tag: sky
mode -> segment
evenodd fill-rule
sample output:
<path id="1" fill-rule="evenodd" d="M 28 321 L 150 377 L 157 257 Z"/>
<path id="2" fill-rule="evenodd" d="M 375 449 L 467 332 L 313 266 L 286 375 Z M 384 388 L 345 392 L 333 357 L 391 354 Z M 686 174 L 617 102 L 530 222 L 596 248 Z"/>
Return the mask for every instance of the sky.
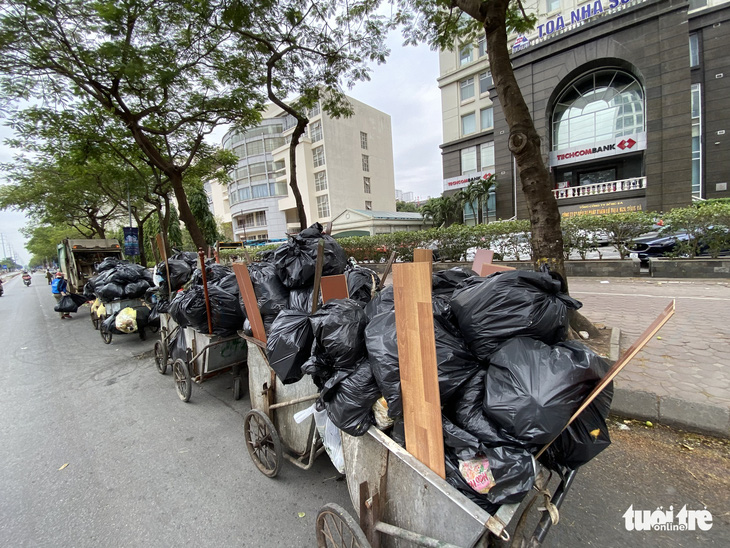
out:
<path id="1" fill-rule="evenodd" d="M 358 83 L 353 89 L 345 89 L 346 94 L 391 116 L 394 155 L 395 189 L 414 193 L 414 197 L 423 199 L 440 195 L 442 191 L 442 177 L 441 156 L 439 146 L 442 140 L 440 92 L 436 80 L 438 76 L 438 52 L 430 51 L 427 45 L 403 47 L 400 34 L 395 32 L 390 35 L 388 42 L 391 52 L 386 64 L 372 66 L 371 81 Z M 21 211 L 0 210 L 0 241 L 4 242 L 6 255 L 10 255 L 10 247 L 18 257 L 21 264 L 26 264 L 31 256 L 25 249 L 25 237 L 18 231 L 29 222 Z M 0 163 L 11 162 L 15 152 L 4 145 L 4 140 L 13 135 L 9 128 L 0 125 Z M 0 185 L 5 182 L 0 173 Z M 4 250 L 0 244 L 0 256 Z"/>

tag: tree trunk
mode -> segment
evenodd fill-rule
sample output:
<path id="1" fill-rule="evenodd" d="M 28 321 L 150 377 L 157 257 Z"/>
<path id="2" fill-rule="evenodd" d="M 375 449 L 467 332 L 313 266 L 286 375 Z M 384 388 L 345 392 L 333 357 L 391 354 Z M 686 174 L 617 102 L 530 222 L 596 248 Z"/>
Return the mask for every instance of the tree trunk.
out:
<path id="1" fill-rule="evenodd" d="M 296 170 L 296 147 L 298 146 L 301 135 L 304 133 L 308 119 L 303 121 L 297 117 L 298 121 L 292 136 L 290 144 L 289 153 L 290 179 L 289 185 L 294 196 L 301 230 L 307 229 L 307 220 L 302 198 L 298 186 Z"/>
<path id="2" fill-rule="evenodd" d="M 184 223 L 190 234 L 194 244 L 199 249 L 207 249 L 207 243 L 200 229 L 189 205 L 185 191 L 182 182 L 182 175 L 176 170 L 168 174 L 177 201 L 180 220 Z"/>
<path id="3" fill-rule="evenodd" d="M 550 175 L 543 161 L 540 146 L 540 139 L 513 72 L 509 54 L 505 21 L 509 0 L 493 0 L 489 2 L 476 2 L 472 0 L 454 0 L 457 6 L 471 16 L 484 23 L 489 61 L 494 80 L 498 98 L 510 131 L 508 142 L 509 149 L 514 154 L 531 224 L 534 262 L 536 268 L 544 264 L 565 277 L 562 237 L 558 207 L 552 192 Z"/>

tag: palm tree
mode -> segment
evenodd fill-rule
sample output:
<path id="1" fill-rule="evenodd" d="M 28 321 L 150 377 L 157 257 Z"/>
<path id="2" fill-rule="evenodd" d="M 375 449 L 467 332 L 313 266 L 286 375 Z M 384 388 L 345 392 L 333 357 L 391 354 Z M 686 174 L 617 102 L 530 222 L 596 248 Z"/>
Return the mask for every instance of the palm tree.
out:
<path id="1" fill-rule="evenodd" d="M 441 196 L 443 197 L 432 198 L 427 201 L 420 209 L 421 214 L 426 218 L 432 219 L 434 226 L 449 226 L 455 222 L 460 221 L 461 205 L 459 199 L 455 196 Z"/>
<path id="2" fill-rule="evenodd" d="M 490 191 L 496 186 L 495 175 L 491 174 L 473 181 L 464 189 L 460 193 L 464 198 L 465 202 L 470 204 L 473 208 L 476 201 L 477 224 L 481 224 L 484 222 L 483 215 L 483 207 L 488 200 Z"/>

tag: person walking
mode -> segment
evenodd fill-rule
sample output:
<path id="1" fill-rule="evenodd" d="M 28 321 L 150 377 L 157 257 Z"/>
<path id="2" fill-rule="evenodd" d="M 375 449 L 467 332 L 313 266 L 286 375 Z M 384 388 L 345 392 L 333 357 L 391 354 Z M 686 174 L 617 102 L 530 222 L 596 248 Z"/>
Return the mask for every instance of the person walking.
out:
<path id="1" fill-rule="evenodd" d="M 47 269 L 46 276 L 48 284 L 48 285 L 52 285 L 53 275 L 50 270 L 51 269 Z"/>
<path id="2" fill-rule="evenodd" d="M 67 292 L 67 281 L 65 280 L 63 272 L 58 271 L 56 276 L 51 285 L 52 293 L 58 303 L 61 299 Z M 71 314 L 60 312 L 60 318 L 62 319 L 71 318 Z"/>

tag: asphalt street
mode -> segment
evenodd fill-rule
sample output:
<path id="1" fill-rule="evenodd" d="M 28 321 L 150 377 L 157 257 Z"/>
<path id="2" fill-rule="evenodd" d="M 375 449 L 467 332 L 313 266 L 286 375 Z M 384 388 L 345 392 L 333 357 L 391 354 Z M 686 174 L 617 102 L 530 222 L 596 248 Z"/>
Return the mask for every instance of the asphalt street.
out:
<path id="1" fill-rule="evenodd" d="M 0 547 L 160 547 L 190 545 L 213 547 L 315 547 L 314 524 L 318 510 L 327 502 L 336 502 L 354 514 L 346 486 L 324 454 L 310 471 L 302 471 L 285 462 L 278 477 L 272 480 L 259 473 L 248 456 L 242 433 L 243 417 L 250 407 L 247 397 L 235 402 L 232 397 L 232 377 L 225 375 L 194 386 L 190 404 L 179 401 L 170 374 L 159 375 L 150 356 L 156 334 L 142 342 L 137 335 L 114 336 L 112 343 L 105 346 L 84 308 L 70 320 L 59 320 L 46 280 L 35 274 L 32 287 L 24 287 L 18 277 L 6 283 L 6 294 L 0 298 L 0 329 L 4 371 L 0 402 Z M 561 521 L 549 533 L 545 547 L 730 546 L 730 516 L 728 512 L 728 445 L 631 422 L 628 431 L 612 429 L 614 444 L 581 470 L 561 512 Z M 676 514 L 684 505 L 689 510 L 708 510 L 714 518 L 708 531 L 627 531 L 624 515 L 628 509 L 652 511 L 672 506 Z"/>

